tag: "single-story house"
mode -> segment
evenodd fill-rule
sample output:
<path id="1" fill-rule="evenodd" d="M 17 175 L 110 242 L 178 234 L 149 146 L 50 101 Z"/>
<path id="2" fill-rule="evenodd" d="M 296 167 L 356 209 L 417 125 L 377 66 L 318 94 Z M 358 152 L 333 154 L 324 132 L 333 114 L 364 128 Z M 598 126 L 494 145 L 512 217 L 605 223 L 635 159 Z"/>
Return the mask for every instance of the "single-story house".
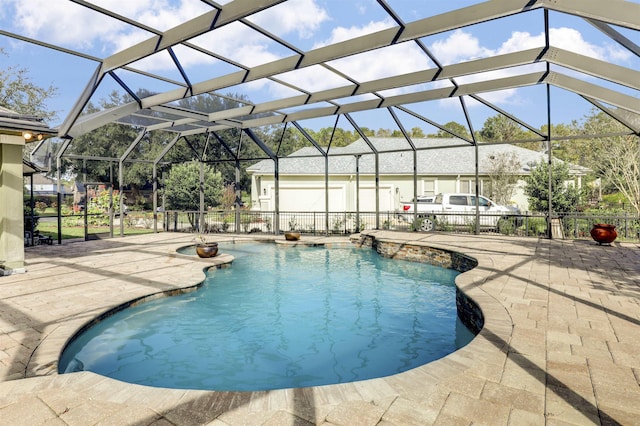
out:
<path id="1" fill-rule="evenodd" d="M 434 139 L 413 140 L 417 150 L 417 196 L 433 195 L 443 192 L 475 193 L 475 150 L 473 146 L 463 146 L 464 142 L 454 139 Z M 356 211 L 356 187 L 359 174 L 359 210 L 363 212 L 375 212 L 375 157 L 364 140 L 360 139 L 345 147 L 336 147 L 329 150 L 328 171 L 329 212 Z M 325 160 L 314 147 L 307 147 L 279 160 L 279 193 L 280 211 L 325 211 Z M 379 153 L 379 211 L 399 211 L 401 202 L 413 200 L 413 151 L 400 151 L 408 148 L 408 142 L 401 138 L 383 138 L 371 137 L 370 141 Z M 482 145 L 478 149 L 478 169 L 480 194 L 489 196 L 491 158 L 504 153 L 514 153 L 520 164 L 519 176 L 527 176 L 534 164 L 547 160 L 546 154 L 509 144 Z M 252 178 L 251 200 L 252 210 L 275 211 L 274 161 L 263 160 L 246 169 Z M 528 210 L 528 202 L 523 190 L 524 181 L 520 180 L 515 188 L 511 203 L 523 211 Z M 573 185 L 582 186 L 581 178 L 589 169 L 571 165 L 570 170 L 575 179 Z M 366 153 L 360 156 L 357 160 L 357 154 Z"/>
<path id="2" fill-rule="evenodd" d="M 56 195 L 58 190 L 58 184 L 56 180 L 49 177 L 42 173 L 34 173 L 33 176 L 33 191 L 34 195 Z M 59 187 L 64 198 L 67 195 L 71 194 L 71 190 L 63 184 Z M 25 182 L 25 186 L 27 190 L 31 190 L 31 185 L 30 180 Z"/>

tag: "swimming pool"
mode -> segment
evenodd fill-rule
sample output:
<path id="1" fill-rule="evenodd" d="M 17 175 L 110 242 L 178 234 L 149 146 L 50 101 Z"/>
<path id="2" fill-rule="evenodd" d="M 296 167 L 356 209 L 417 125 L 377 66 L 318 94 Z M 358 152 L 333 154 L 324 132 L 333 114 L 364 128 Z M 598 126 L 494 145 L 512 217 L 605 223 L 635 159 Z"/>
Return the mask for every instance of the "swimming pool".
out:
<path id="1" fill-rule="evenodd" d="M 90 371 L 127 382 L 170 388 L 250 391 L 341 383 L 396 374 L 445 356 L 468 342 L 474 337 L 456 317 L 454 278 L 459 272 L 425 264 L 391 260 L 380 257 L 375 251 L 352 248 L 287 247 L 258 243 L 220 245 L 220 251 L 236 257 L 231 268 L 210 271 L 202 288 L 196 292 L 148 302 L 116 313 L 82 333 L 65 348 L 59 363 L 59 372 Z"/>

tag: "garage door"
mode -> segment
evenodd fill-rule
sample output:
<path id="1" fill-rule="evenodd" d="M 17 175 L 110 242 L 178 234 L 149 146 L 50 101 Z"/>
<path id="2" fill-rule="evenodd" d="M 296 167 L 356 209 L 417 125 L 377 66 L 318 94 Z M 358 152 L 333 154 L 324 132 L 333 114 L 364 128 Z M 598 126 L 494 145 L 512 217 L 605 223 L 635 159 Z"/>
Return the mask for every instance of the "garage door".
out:
<path id="1" fill-rule="evenodd" d="M 286 187 L 280 187 L 280 211 L 310 211 L 325 212 L 325 188 Z M 345 211 L 345 191 L 343 187 L 329 187 L 329 211 Z"/>
<path id="2" fill-rule="evenodd" d="M 360 211 L 367 212 L 376 212 L 376 207 L 375 203 L 376 199 L 375 188 L 364 188 L 360 187 Z M 380 207 L 380 211 L 395 211 L 394 207 L 391 187 L 380 187 L 379 193 Z"/>

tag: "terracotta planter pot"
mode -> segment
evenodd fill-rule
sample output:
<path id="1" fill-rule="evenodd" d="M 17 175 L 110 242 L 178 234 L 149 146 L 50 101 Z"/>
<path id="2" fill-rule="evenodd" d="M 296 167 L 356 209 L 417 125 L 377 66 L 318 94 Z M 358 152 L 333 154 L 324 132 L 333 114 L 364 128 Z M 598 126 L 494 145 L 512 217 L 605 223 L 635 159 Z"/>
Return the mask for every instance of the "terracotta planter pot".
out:
<path id="1" fill-rule="evenodd" d="M 300 239 L 300 232 L 298 231 L 286 231 L 284 235 L 285 235 L 285 239 L 289 241 L 296 241 Z"/>
<path id="2" fill-rule="evenodd" d="M 196 244 L 196 251 L 197 255 L 201 258 L 208 258 L 215 257 L 218 253 L 218 243 L 207 243 L 203 244 Z"/>
<path id="3" fill-rule="evenodd" d="M 594 224 L 590 232 L 593 239 L 599 244 L 609 244 L 613 242 L 617 237 L 617 233 L 614 225 L 606 224 Z"/>

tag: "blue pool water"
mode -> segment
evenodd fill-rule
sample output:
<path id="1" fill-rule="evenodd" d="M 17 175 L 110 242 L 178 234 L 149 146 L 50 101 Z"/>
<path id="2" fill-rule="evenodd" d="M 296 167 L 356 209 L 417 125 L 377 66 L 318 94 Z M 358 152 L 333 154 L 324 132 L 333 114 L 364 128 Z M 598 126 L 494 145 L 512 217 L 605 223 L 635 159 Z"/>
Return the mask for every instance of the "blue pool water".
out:
<path id="1" fill-rule="evenodd" d="M 196 292 L 152 301 L 119 312 L 90 328 L 69 344 L 59 362 L 59 372 L 88 370 L 123 381 L 160 387 L 219 390 L 261 390 L 340 383 L 396 374 L 445 356 L 468 342 L 474 337 L 457 318 L 455 303 L 454 271 L 429 265 L 380 258 L 374 250 L 350 248 L 329 249 L 296 247 L 282 248 L 275 244 L 220 244 L 220 252 L 231 254 L 236 258 L 230 268 L 210 271 L 202 288 Z"/>

